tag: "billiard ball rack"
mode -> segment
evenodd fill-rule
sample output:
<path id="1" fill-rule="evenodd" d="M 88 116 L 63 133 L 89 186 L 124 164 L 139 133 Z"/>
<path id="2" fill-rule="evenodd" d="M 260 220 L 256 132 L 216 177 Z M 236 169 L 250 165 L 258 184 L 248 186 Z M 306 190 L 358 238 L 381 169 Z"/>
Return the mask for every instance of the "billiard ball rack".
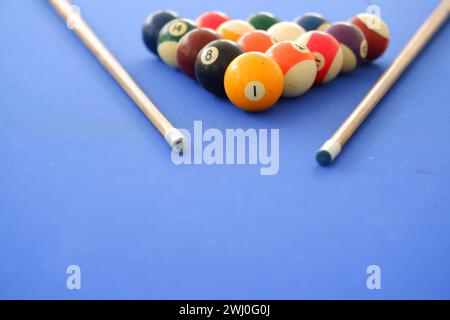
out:
<path id="1" fill-rule="evenodd" d="M 157 43 L 157 55 L 169 66 L 180 69 L 184 73 L 193 78 L 208 91 L 220 96 L 226 95 L 233 104 L 246 111 L 259 112 L 273 107 L 281 97 L 293 98 L 303 94 L 314 85 L 321 85 L 331 81 L 341 73 L 349 73 L 364 62 L 374 60 L 383 54 L 389 43 L 389 28 L 378 16 L 366 14 L 358 15 L 348 22 L 342 22 L 331 25 L 322 15 L 309 13 L 297 18 L 292 22 L 281 21 L 273 15 L 265 12 L 252 15 L 248 20 L 233 20 L 224 13 L 215 11 L 205 13 L 196 19 L 197 26 L 193 28 L 193 20 L 182 18 L 177 14 L 161 28 L 158 36 L 153 35 L 153 43 L 144 42 L 150 50 Z M 208 41 L 204 41 L 199 33 L 206 31 L 213 32 L 224 41 L 230 41 L 242 49 L 242 54 L 229 60 L 223 70 L 215 70 L 208 75 L 206 79 L 199 78 L 199 73 L 191 71 L 201 68 L 212 69 L 209 62 L 204 61 L 205 50 L 209 54 L 214 48 L 216 56 L 226 56 L 226 51 L 222 53 L 216 46 L 210 46 Z M 254 68 L 253 74 L 247 75 L 252 59 L 245 59 L 240 55 L 253 55 L 253 59 L 269 58 L 276 61 L 283 73 L 283 90 L 274 93 L 275 99 L 265 99 L 264 93 L 273 93 L 273 83 L 261 78 L 264 70 Z M 304 57 L 288 63 L 282 63 L 293 58 L 292 50 L 285 49 L 284 57 L 279 55 L 277 59 L 270 55 L 271 49 L 288 41 L 295 50 L 309 52 L 316 63 L 313 67 L 315 80 L 309 84 L 312 71 L 305 65 L 310 62 Z M 253 91 L 263 89 L 263 94 L 245 95 L 243 99 L 235 99 L 249 90 L 246 83 L 240 83 L 233 87 L 233 83 L 226 79 L 231 76 L 233 70 L 244 74 L 249 83 L 254 83 Z M 168 12 L 158 11 L 147 18 L 143 30 L 143 38 L 148 40 L 147 29 L 159 20 L 159 15 L 167 16 Z M 212 90 L 204 84 L 213 81 L 212 77 L 219 77 L 221 89 Z M 272 66 L 270 60 L 261 61 L 261 68 Z M 182 56 L 190 56 L 189 60 L 184 59 L 176 61 L 180 51 L 184 52 Z M 247 61 L 247 65 L 239 63 L 241 70 L 235 69 L 240 60 Z M 258 42 L 258 49 L 248 40 L 254 37 L 253 42 Z M 260 48 L 264 40 L 268 47 Z M 286 70 L 287 65 L 294 70 Z M 288 93 L 293 87 L 298 89 Z M 235 79 L 243 78 L 236 75 Z M 279 74 L 275 69 L 274 74 Z M 191 41 L 195 44 L 190 46 Z"/>
<path id="2" fill-rule="evenodd" d="M 442 0 L 435 10 L 410 41 L 404 49 L 367 95 L 342 125 L 317 153 L 317 161 L 322 165 L 330 165 L 340 153 L 343 147 L 389 90 L 448 19 L 450 12 L 450 0 Z M 96 35 L 76 10 L 69 0 L 48 0 L 54 9 L 58 12 L 85 45 L 118 83 L 164 137 L 175 152 L 182 152 L 185 145 L 185 138 L 180 131 L 171 124 L 158 109 Z M 379 34 L 369 34 L 370 41 L 386 41 L 386 43 L 377 43 L 368 54 L 368 60 L 374 60 L 386 50 L 388 38 L 386 33 L 387 27 Z M 327 24 L 320 15 L 308 17 L 308 26 L 314 25 L 322 27 Z M 361 19 L 354 24 L 364 24 L 361 30 L 365 35 L 373 30 L 369 30 L 369 23 L 359 16 L 353 19 Z M 264 13 L 265 18 L 264 22 L 270 24 L 276 24 L 278 20 L 270 14 Z M 156 45 L 152 44 L 153 38 L 147 38 L 143 37 L 148 48 L 155 53 Z M 166 24 L 170 23 L 171 17 L 177 16 L 170 13 L 164 17 L 168 20 Z M 144 27 L 144 31 L 152 30 L 152 37 L 155 32 L 155 28 L 149 29 Z M 220 19 L 229 20 L 226 16 L 219 13 Z M 251 21 L 255 22 L 256 15 L 251 17 Z M 295 21 L 303 21 L 301 17 Z M 163 27 L 161 21 L 158 28 Z M 243 54 L 234 60 L 240 59 Z M 369 43 L 369 52 L 371 48 Z"/>

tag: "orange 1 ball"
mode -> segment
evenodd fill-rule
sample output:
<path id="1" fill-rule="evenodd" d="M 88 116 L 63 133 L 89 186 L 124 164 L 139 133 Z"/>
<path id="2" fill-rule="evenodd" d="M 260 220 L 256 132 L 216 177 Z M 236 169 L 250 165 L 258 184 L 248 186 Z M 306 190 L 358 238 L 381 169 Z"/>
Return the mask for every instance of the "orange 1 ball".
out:
<path id="1" fill-rule="evenodd" d="M 281 96 L 284 86 L 283 72 L 277 63 L 272 59 L 266 55 L 261 53 L 252 52 L 250 53 L 244 53 L 231 62 L 226 72 L 224 81 L 226 93 L 231 102 L 239 108 L 246 111 L 253 112 L 258 112 L 266 110 L 274 106 Z"/>
<path id="2" fill-rule="evenodd" d="M 274 43 L 274 42 L 271 36 L 268 32 L 260 30 L 249 32 L 245 34 L 238 40 L 238 44 L 247 52 L 258 52 L 265 53 Z"/>

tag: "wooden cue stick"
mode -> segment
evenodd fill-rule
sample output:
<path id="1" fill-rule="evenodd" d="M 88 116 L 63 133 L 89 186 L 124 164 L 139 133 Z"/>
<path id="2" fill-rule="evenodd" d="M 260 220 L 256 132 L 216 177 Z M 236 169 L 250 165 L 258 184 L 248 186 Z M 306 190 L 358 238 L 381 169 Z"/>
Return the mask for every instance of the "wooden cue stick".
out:
<path id="1" fill-rule="evenodd" d="M 185 138 L 179 130 L 175 128 L 159 110 L 127 72 L 92 30 L 79 13 L 74 10 L 74 6 L 67 0 L 48 0 L 54 8 L 75 32 L 85 45 L 89 48 L 92 53 L 112 76 L 135 103 L 164 137 L 174 151 L 181 152 L 184 146 Z"/>
<path id="2" fill-rule="evenodd" d="M 450 0 L 443 0 L 410 41 L 400 54 L 382 76 L 367 95 L 328 141 L 322 147 L 318 152 L 316 158 L 320 165 L 330 165 L 340 153 L 343 147 L 357 130 L 375 107 L 426 45 L 449 17 L 450 9 Z"/>

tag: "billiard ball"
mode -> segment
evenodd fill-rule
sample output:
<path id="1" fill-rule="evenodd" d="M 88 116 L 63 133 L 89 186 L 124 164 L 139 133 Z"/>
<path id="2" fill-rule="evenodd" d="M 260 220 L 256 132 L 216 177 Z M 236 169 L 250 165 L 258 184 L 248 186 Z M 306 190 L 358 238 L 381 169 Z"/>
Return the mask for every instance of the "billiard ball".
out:
<path id="1" fill-rule="evenodd" d="M 224 85 L 224 77 L 226 70 L 229 65 L 235 58 L 244 53 L 244 50 L 235 43 L 229 40 L 217 40 L 210 43 L 201 50 L 197 57 L 195 65 L 195 72 L 196 78 L 200 85 L 208 91 L 218 96 L 226 96 Z"/>
<path id="2" fill-rule="evenodd" d="M 343 61 L 343 51 L 338 41 L 332 35 L 319 31 L 310 31 L 298 38 L 297 42 L 306 46 L 307 46 L 315 58 L 318 72 L 315 82 L 316 85 L 324 84 L 329 82 L 337 77 L 342 69 Z"/>
<path id="3" fill-rule="evenodd" d="M 145 22 L 142 30 L 142 34 L 143 40 L 147 48 L 153 53 L 157 56 L 157 43 L 160 30 L 164 27 L 164 25 L 173 20 L 179 17 L 178 13 L 171 11 L 159 11 L 154 13 L 147 18 Z"/>
<path id="4" fill-rule="evenodd" d="M 279 22 L 268 29 L 268 32 L 272 37 L 275 42 L 288 41 L 294 41 L 306 32 L 302 27 L 297 24 L 293 22 Z"/>
<path id="5" fill-rule="evenodd" d="M 167 23 L 161 30 L 159 34 L 157 50 L 160 57 L 165 63 L 175 68 L 178 68 L 177 61 L 177 49 L 180 39 L 190 31 L 196 28 L 195 22 L 187 19 L 176 19 Z"/>
<path id="6" fill-rule="evenodd" d="M 345 22 L 340 22 L 332 25 L 326 32 L 336 38 L 341 45 L 343 52 L 344 59 L 343 63 L 342 72 L 347 73 L 351 72 L 367 58 L 368 48 L 368 44 L 364 35 L 357 27 L 349 23 Z"/>
<path id="7" fill-rule="evenodd" d="M 267 30 L 272 26 L 277 23 L 281 21 L 272 14 L 267 12 L 260 12 L 253 15 L 248 18 L 248 22 L 256 29 L 258 30 L 262 30 L 266 31 Z"/>
<path id="8" fill-rule="evenodd" d="M 190 77 L 195 79 L 195 64 L 198 53 L 208 44 L 213 41 L 218 40 L 221 38 L 219 34 L 213 30 L 208 28 L 201 28 L 192 30 L 188 33 L 181 39 L 177 49 L 177 63 L 180 70 Z"/>
<path id="9" fill-rule="evenodd" d="M 274 42 L 271 36 L 268 32 L 261 30 L 257 30 L 255 31 L 249 32 L 245 34 L 238 40 L 238 44 L 247 52 L 258 52 L 265 53 L 274 43 Z"/>
<path id="10" fill-rule="evenodd" d="M 284 41 L 276 44 L 267 51 L 267 55 L 275 60 L 280 66 L 284 76 L 284 82 L 283 97 L 290 98 L 300 96 L 309 90 L 314 84 L 317 74 L 317 68 L 314 56 L 312 54 L 307 47 L 299 43 L 288 41 Z"/>
<path id="11" fill-rule="evenodd" d="M 330 25 L 330 24 L 325 17 L 320 14 L 316 13 L 307 13 L 294 19 L 294 22 L 301 26 L 302 27 L 307 31 L 325 31 Z"/>
<path id="12" fill-rule="evenodd" d="M 349 21 L 358 27 L 362 32 L 365 36 L 368 43 L 368 47 L 367 60 L 372 61 L 380 57 L 384 53 L 388 46 L 390 37 L 390 33 L 389 29 L 387 25 L 382 19 L 375 15 L 369 14 L 360 14 Z"/>
<path id="13" fill-rule="evenodd" d="M 255 29 L 254 27 L 247 22 L 242 20 L 231 20 L 222 24 L 217 30 L 218 33 L 225 39 L 237 42 L 239 38 L 243 35 L 248 32 L 254 31 Z"/>
<path id="14" fill-rule="evenodd" d="M 224 80 L 226 93 L 231 102 L 240 109 L 251 112 L 258 112 L 266 110 L 274 106 L 281 96 L 284 85 L 283 73 L 279 65 L 272 59 L 265 54 L 254 52 L 242 54 L 232 61 L 226 71 Z"/>
<path id="15" fill-rule="evenodd" d="M 217 30 L 223 23 L 228 21 L 231 20 L 225 13 L 218 11 L 212 11 L 201 14 L 196 20 L 196 23 L 199 28 L 209 28 L 215 30 Z"/>

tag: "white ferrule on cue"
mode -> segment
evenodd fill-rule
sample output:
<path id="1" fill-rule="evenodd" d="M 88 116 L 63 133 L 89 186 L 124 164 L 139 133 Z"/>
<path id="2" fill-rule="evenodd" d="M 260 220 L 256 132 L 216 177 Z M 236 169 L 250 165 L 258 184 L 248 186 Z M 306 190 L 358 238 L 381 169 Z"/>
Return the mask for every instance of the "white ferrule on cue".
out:
<path id="1" fill-rule="evenodd" d="M 50 3 L 66 22 L 69 28 L 73 30 L 98 60 L 119 84 L 164 137 L 167 142 L 175 152 L 180 152 L 184 149 L 185 138 L 179 130 L 173 126 L 152 102 L 138 85 L 91 29 L 81 16 L 79 10 L 67 0 L 49 0 Z"/>
<path id="2" fill-rule="evenodd" d="M 389 90 L 440 28 L 448 19 L 450 12 L 450 0 L 443 0 L 402 51 L 392 64 L 377 82 L 372 89 L 329 140 L 322 146 L 317 155 L 317 159 L 321 165 L 326 165 L 331 164 L 340 153 L 343 147 Z"/>

